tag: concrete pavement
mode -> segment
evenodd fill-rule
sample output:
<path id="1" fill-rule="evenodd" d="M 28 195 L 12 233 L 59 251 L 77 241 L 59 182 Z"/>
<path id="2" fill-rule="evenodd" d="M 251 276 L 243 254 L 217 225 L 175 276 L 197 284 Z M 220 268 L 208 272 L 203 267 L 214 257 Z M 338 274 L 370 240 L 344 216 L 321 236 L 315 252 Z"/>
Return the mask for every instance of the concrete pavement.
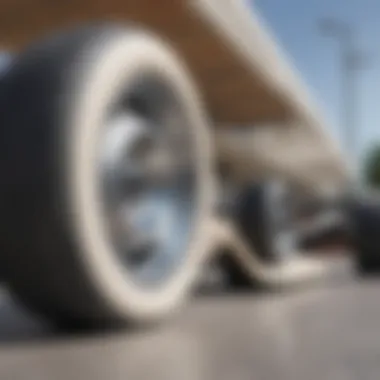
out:
<path id="1" fill-rule="evenodd" d="M 380 379 L 380 281 L 372 280 L 363 282 L 350 281 L 290 294 L 270 295 L 233 294 L 197 297 L 183 312 L 167 325 L 151 331 L 83 336 L 58 335 L 27 316 L 8 299 L 6 293 L 1 296 L 0 307 L 0 380 L 68 380 L 120 380 L 215 380 L 322 380 Z"/>

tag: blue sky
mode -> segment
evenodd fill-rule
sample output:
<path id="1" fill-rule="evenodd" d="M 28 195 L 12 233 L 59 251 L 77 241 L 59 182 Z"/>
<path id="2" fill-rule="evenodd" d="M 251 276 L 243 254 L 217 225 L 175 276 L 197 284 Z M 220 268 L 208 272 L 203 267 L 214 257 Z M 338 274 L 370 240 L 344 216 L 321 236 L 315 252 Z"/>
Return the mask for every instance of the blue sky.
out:
<path id="1" fill-rule="evenodd" d="M 333 132 L 342 142 L 343 136 L 340 115 L 339 51 L 335 40 L 321 35 L 318 31 L 318 20 L 327 16 L 340 19 L 351 24 L 355 30 L 356 45 L 368 55 L 368 63 L 366 68 L 358 72 L 358 85 L 359 107 L 357 138 L 358 153 L 362 154 L 376 140 L 380 141 L 380 0 L 255 0 L 256 7 L 269 24 L 277 39 L 287 52 L 291 61 L 301 73 L 303 79 L 310 88 L 314 97 L 325 112 L 327 118 L 333 126 Z"/>

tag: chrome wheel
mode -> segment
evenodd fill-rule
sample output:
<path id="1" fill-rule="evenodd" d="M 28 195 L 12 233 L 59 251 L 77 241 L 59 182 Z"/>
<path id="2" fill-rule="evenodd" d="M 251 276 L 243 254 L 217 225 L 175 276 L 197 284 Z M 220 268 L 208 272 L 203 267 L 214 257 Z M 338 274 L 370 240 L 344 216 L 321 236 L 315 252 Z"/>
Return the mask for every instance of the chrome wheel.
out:
<path id="1" fill-rule="evenodd" d="M 265 201 L 267 220 L 266 219 L 268 236 L 272 244 L 273 253 L 276 260 L 281 261 L 287 260 L 293 258 L 297 251 L 297 232 L 293 221 L 292 208 L 292 204 L 289 192 L 285 184 L 275 180 L 267 185 Z"/>
<path id="2" fill-rule="evenodd" d="M 195 205 L 196 177 L 189 129 L 185 118 L 178 108 L 173 94 L 161 84 L 153 81 L 148 81 L 139 85 L 118 103 L 107 119 L 99 146 L 100 156 L 100 177 L 104 215 L 107 222 L 109 241 L 120 262 L 128 273 L 140 286 L 151 287 L 164 283 L 181 263 L 191 235 Z"/>

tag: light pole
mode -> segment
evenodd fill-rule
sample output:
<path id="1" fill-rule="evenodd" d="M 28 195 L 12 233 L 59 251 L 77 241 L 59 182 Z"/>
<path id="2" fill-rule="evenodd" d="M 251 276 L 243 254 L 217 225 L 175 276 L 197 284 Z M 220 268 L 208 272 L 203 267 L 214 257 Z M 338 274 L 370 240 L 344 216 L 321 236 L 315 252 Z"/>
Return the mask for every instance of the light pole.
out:
<path id="1" fill-rule="evenodd" d="M 365 63 L 365 54 L 356 47 L 353 41 L 353 36 L 354 32 L 352 27 L 346 23 L 336 19 L 324 19 L 319 23 L 320 30 L 324 35 L 335 38 L 339 44 L 340 54 L 341 76 L 341 122 L 344 129 L 345 148 L 347 149 L 347 154 L 351 159 L 355 172 L 357 168 L 356 155 L 356 131 L 358 118 L 357 79 L 357 75 L 358 70 L 363 68 Z"/>

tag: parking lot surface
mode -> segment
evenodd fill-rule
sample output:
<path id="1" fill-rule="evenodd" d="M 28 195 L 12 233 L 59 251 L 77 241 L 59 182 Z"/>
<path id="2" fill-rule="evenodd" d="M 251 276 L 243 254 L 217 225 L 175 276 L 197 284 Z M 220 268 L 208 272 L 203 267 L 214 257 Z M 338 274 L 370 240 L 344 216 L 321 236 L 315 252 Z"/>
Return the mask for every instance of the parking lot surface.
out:
<path id="1" fill-rule="evenodd" d="M 0 308 L 0 380 L 7 380 L 68 380 L 122 380 L 262 380 L 322 380 L 380 379 L 380 279 L 362 280 L 347 279 L 336 283 L 295 292 L 274 295 L 262 294 L 226 294 L 220 293 L 198 296 L 178 315 L 169 323 L 156 329 L 146 331 L 83 335 L 59 334 L 29 317 L 12 303 L 5 292 L 1 295 Z"/>

